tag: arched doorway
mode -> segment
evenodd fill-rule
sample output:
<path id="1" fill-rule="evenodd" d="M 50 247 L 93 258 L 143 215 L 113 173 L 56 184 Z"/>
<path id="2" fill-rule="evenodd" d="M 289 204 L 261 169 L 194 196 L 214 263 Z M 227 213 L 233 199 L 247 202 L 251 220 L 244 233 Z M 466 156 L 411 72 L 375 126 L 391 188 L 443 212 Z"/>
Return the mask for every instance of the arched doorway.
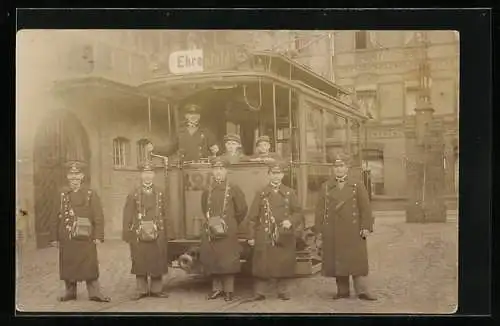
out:
<path id="1" fill-rule="evenodd" d="M 66 174 L 65 163 L 69 160 L 80 160 L 90 163 L 90 149 L 87 133 L 77 117 L 69 111 L 63 110 L 58 110 L 50 113 L 41 123 L 36 133 L 34 148 L 34 183 L 35 213 L 35 227 L 37 247 L 42 248 L 47 246 L 50 240 L 50 230 L 51 220 L 57 213 L 59 202 L 59 189 L 66 184 Z M 85 172 L 86 177 L 84 182 L 90 183 L 90 164 Z"/>

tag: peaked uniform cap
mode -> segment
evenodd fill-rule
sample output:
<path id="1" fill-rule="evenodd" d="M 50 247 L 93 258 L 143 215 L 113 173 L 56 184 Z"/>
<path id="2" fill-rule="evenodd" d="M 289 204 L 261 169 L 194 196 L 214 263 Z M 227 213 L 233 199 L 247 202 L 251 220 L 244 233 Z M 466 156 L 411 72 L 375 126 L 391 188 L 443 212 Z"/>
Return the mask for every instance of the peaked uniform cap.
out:
<path id="1" fill-rule="evenodd" d="M 200 114 L 201 112 L 201 108 L 199 105 L 192 103 L 190 103 L 184 106 L 184 114 L 190 113 L 195 114 Z"/>
<path id="2" fill-rule="evenodd" d="M 86 163 L 82 161 L 72 160 L 73 161 L 68 161 L 65 165 L 68 170 L 68 173 L 76 174 L 78 173 L 82 173 L 84 168 L 88 165 Z"/>
<path id="3" fill-rule="evenodd" d="M 265 135 L 258 137 L 256 141 L 256 145 L 259 145 L 260 142 L 265 142 L 270 143 L 270 137 Z"/>
<path id="4" fill-rule="evenodd" d="M 235 134 L 228 134 L 224 136 L 224 143 L 231 141 L 238 142 L 240 145 L 241 143 L 241 139 L 239 135 Z"/>
<path id="5" fill-rule="evenodd" d="M 339 165 L 344 164 L 349 165 L 350 161 L 350 156 L 347 154 L 342 152 L 335 155 L 334 161 L 334 165 Z"/>
<path id="6" fill-rule="evenodd" d="M 281 161 L 274 161 L 269 164 L 269 169 L 267 170 L 271 173 L 284 173 L 287 169 L 287 165 L 285 162 Z"/>

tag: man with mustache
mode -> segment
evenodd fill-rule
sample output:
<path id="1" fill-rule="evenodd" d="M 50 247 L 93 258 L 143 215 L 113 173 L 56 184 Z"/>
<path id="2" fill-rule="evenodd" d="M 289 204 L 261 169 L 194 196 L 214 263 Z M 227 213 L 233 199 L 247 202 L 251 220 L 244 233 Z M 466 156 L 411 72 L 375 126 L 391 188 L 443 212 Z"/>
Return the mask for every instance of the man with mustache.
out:
<path id="1" fill-rule="evenodd" d="M 99 274 L 99 266 L 96 246 L 104 241 L 104 218 L 100 199 L 96 192 L 86 186 L 82 186 L 84 175 L 83 170 L 85 163 L 77 161 L 67 163 L 69 170 L 67 176 L 70 186 L 65 188 L 59 193 L 60 198 L 59 213 L 54 215 L 51 225 L 51 245 L 59 248 L 59 263 L 60 279 L 64 281 L 66 290 L 64 295 L 58 298 L 59 301 L 77 300 L 77 282 L 85 281 L 90 301 L 109 302 L 111 298 L 104 296 L 101 292 L 98 280 Z"/>
<path id="2" fill-rule="evenodd" d="M 287 284 L 288 278 L 295 276 L 296 256 L 296 239 L 304 223 L 303 213 L 294 191 L 281 183 L 284 176 L 285 165 L 280 162 L 273 162 L 269 168 L 269 184 L 256 194 L 248 214 L 249 228 L 249 238 L 248 243 L 253 246 L 252 273 L 255 278 L 255 296 L 247 301 L 258 301 L 266 299 L 267 285 L 271 281 L 277 285 L 278 297 L 282 300 L 290 300 L 290 295 Z"/>
<path id="3" fill-rule="evenodd" d="M 368 273 L 367 238 L 373 230 L 373 219 L 368 194 L 363 184 L 350 179 L 348 175 L 350 156 L 340 152 L 334 163 L 334 175 L 322 185 L 316 208 L 314 229 L 316 233 L 322 233 L 322 270 L 324 277 L 336 277 L 337 292 L 333 299 L 349 298 L 350 294 L 350 277 L 352 277 L 357 297 L 362 300 L 376 300 L 375 296 L 369 293 L 366 282 L 366 277 Z"/>
<path id="4" fill-rule="evenodd" d="M 163 191 L 154 185 L 153 181 L 155 176 L 154 168 L 151 162 L 146 161 L 142 166 L 141 177 L 141 185 L 128 195 L 123 212 L 123 240 L 130 244 L 132 266 L 131 273 L 136 275 L 136 292 L 133 299 L 138 300 L 146 296 L 167 298 L 169 294 L 163 291 L 162 276 L 168 272 L 168 260 L 167 253 L 168 235 L 172 235 L 167 213 L 167 202 Z M 148 287 L 148 277 L 151 283 Z"/>
<path id="5" fill-rule="evenodd" d="M 242 153 L 241 148 L 241 139 L 239 135 L 230 133 L 224 136 L 225 147 L 226 151 L 221 157 L 230 164 L 236 164 L 242 162 L 248 161 L 250 159 Z"/>
<path id="6" fill-rule="evenodd" d="M 185 126 L 178 131 L 175 145 L 178 149 L 181 157 L 184 162 L 196 162 L 203 158 L 208 158 L 216 155 L 219 151 L 215 136 L 208 129 L 200 127 L 201 107 L 195 104 L 187 104 L 184 108 Z M 166 145 L 153 146 L 150 142 L 147 146 L 147 151 L 160 155 L 169 156 L 165 154 L 170 152 L 172 146 Z"/>
<path id="7" fill-rule="evenodd" d="M 275 161 L 279 161 L 281 160 L 279 156 L 275 153 L 270 152 L 271 143 L 270 138 L 269 136 L 264 135 L 257 138 L 256 143 L 256 152 L 250 159 L 250 161 L 258 162 L 262 162 L 269 163 Z"/>
<path id="8" fill-rule="evenodd" d="M 206 274 L 212 276 L 212 293 L 208 295 L 209 300 L 223 297 L 227 301 L 233 300 L 234 286 L 234 275 L 240 271 L 240 263 L 241 247 L 238 240 L 238 227 L 245 217 L 247 212 L 247 205 L 244 194 L 238 186 L 227 181 L 227 161 L 217 156 L 212 162 L 212 168 L 213 180 L 209 188 L 202 193 L 201 205 L 206 218 L 205 226 L 202 238 L 200 253 L 200 259 Z"/>

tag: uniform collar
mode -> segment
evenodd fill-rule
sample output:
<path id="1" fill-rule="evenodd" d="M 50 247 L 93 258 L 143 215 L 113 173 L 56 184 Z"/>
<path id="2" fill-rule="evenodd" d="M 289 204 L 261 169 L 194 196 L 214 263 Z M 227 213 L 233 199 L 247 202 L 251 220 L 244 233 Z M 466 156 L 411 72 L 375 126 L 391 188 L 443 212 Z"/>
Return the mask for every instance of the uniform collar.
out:
<path id="1" fill-rule="evenodd" d="M 275 188 L 269 183 L 264 189 L 264 191 L 263 191 L 265 195 L 272 193 L 273 193 L 276 188 Z M 285 186 L 281 183 L 278 188 L 278 193 L 280 193 L 283 195 L 287 195 L 288 193 L 288 191 Z"/>
<path id="2" fill-rule="evenodd" d="M 218 182 L 214 180 L 212 184 L 212 188 L 214 189 L 217 188 L 221 188 L 225 187 L 227 182 L 227 177 L 226 179 L 220 182 Z"/>
<path id="3" fill-rule="evenodd" d="M 337 177 L 332 177 L 328 180 L 327 185 L 328 183 L 328 187 L 336 187 L 338 186 L 338 182 L 336 178 Z M 350 177 L 346 177 L 344 184 L 344 186 L 351 186 L 355 184 Z"/>
<path id="4" fill-rule="evenodd" d="M 152 193 L 154 190 L 154 184 L 149 185 L 141 184 L 141 190 L 146 193 Z"/>
<path id="5" fill-rule="evenodd" d="M 69 186 L 67 186 L 63 187 L 62 192 L 69 194 L 70 193 L 75 192 L 79 192 L 86 189 L 83 185 L 79 188 L 79 189 L 75 191 Z"/>

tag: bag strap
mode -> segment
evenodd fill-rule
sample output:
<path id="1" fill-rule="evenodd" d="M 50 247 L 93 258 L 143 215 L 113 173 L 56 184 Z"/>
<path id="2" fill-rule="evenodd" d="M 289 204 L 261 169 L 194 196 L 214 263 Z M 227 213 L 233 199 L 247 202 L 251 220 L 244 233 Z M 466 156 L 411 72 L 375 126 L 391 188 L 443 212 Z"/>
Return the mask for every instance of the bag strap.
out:
<path id="1" fill-rule="evenodd" d="M 228 194 L 230 188 L 229 186 L 229 182 L 226 181 L 225 191 L 224 193 L 223 204 L 221 213 L 222 217 L 224 217 L 227 204 L 227 200 Z M 210 216 L 211 198 L 212 197 L 213 187 L 211 182 L 209 189 L 207 201 L 207 220 Z"/>
<path id="2" fill-rule="evenodd" d="M 87 192 L 87 206 L 90 206 L 91 199 L 92 195 L 92 190 L 88 189 Z"/>
<path id="3" fill-rule="evenodd" d="M 222 215 L 223 219 L 225 216 L 227 203 L 227 199 L 229 191 L 229 182 L 226 181 L 226 185 L 225 190 L 223 202 Z"/>
<path id="4" fill-rule="evenodd" d="M 328 215 L 328 194 L 329 190 L 328 186 L 328 182 L 326 182 L 325 185 L 325 192 L 324 203 L 324 207 L 323 224 L 326 219 Z"/>
<path id="5" fill-rule="evenodd" d="M 208 193 L 207 200 L 207 211 L 206 216 L 207 220 L 209 219 L 210 215 L 211 200 L 212 194 L 213 189 L 212 182 L 210 182 Z"/>

